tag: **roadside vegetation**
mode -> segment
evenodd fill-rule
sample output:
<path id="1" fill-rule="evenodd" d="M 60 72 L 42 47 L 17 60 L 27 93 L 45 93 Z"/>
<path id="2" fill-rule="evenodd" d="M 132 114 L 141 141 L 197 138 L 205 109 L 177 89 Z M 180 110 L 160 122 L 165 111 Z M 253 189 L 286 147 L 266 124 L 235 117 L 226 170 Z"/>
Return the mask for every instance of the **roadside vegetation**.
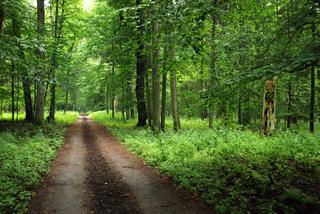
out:
<path id="1" fill-rule="evenodd" d="M 118 117 L 112 120 L 111 115 L 101 112 L 97 112 L 89 115 L 96 121 L 108 127 L 115 137 L 125 144 L 129 149 L 144 159 L 148 165 L 154 166 L 162 173 L 170 176 L 179 187 L 187 188 L 195 194 L 200 196 L 208 203 L 213 204 L 219 213 L 244 213 L 248 211 L 258 213 L 278 213 L 315 212 L 320 209 L 320 199 L 319 195 L 320 189 L 320 153 L 319 134 L 313 135 L 306 131 L 297 133 L 286 131 L 280 131 L 272 137 L 261 138 L 258 133 L 254 133 L 250 130 L 239 130 L 217 126 L 214 130 L 202 129 L 201 121 L 189 119 L 189 123 L 184 123 L 188 127 L 177 132 L 172 131 L 160 132 L 155 132 L 150 129 L 136 129 L 133 121 L 124 122 Z"/>
<path id="2" fill-rule="evenodd" d="M 69 112 L 65 115 L 59 112 L 57 114 L 56 122 L 48 124 L 46 123 L 41 127 L 34 126 L 31 124 L 20 122 L 15 124 L 15 129 L 12 131 L 11 127 L 3 126 L 8 129 L 0 132 L 0 213 L 25 213 L 29 201 L 32 195 L 32 191 L 36 185 L 40 184 L 42 178 L 49 170 L 52 162 L 58 150 L 64 142 L 64 137 L 67 125 L 74 123 L 79 114 L 75 112 Z M 5 123 L 6 114 L 4 114 L 1 119 L 1 123 Z"/>

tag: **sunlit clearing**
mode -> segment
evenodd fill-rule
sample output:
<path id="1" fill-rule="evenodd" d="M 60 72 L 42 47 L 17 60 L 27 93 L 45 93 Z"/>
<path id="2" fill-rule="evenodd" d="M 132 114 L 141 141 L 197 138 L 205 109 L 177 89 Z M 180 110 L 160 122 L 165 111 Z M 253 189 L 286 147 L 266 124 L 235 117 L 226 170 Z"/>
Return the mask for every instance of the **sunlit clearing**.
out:
<path id="1" fill-rule="evenodd" d="M 94 1 L 96 0 L 83 0 L 83 6 L 84 10 L 88 11 L 89 13 L 90 9 L 91 11 L 94 5 Z"/>

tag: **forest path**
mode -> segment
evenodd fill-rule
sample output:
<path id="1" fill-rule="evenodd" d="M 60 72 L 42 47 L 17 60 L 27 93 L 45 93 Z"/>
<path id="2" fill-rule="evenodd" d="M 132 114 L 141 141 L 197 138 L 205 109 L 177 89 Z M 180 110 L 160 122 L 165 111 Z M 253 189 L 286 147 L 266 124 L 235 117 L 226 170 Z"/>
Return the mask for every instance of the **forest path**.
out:
<path id="1" fill-rule="evenodd" d="M 122 145 L 115 141 L 109 132 L 103 127 L 93 122 L 86 116 L 81 116 L 76 124 L 69 128 L 66 136 L 65 143 L 53 164 L 51 171 L 44 180 L 43 185 L 36 190 L 30 205 L 28 213 L 34 214 L 45 213 L 74 214 L 89 213 L 136 214 L 134 213 L 157 214 L 205 214 L 212 213 L 212 210 L 191 197 L 187 193 L 177 192 L 170 180 L 159 175 L 155 170 L 148 167 L 144 164 L 143 160 L 131 153 Z"/>

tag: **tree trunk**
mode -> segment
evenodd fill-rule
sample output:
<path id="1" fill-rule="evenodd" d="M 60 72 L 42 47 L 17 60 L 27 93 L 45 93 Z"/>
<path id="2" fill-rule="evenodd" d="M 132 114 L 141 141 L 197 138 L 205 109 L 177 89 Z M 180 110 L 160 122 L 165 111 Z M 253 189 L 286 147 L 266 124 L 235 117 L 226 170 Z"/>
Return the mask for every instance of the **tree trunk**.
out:
<path id="1" fill-rule="evenodd" d="M 276 106 L 276 77 L 272 78 L 274 79 L 266 80 L 265 85 L 262 116 L 261 127 L 261 128 L 260 132 L 261 136 L 266 135 L 272 135 L 274 130 L 275 130 L 276 118 L 276 110 L 275 112 Z"/>
<path id="2" fill-rule="evenodd" d="M 137 73 L 136 88 L 137 108 L 138 112 L 138 120 L 137 127 L 142 127 L 146 125 L 147 116 L 145 98 L 145 85 L 146 63 L 146 57 L 144 53 L 144 44 L 143 40 L 144 34 L 144 23 L 143 12 L 141 8 L 140 7 L 142 3 L 142 0 L 136 0 L 136 6 L 138 7 L 137 14 L 138 19 L 137 20 L 138 32 L 137 39 L 137 43 L 138 47 L 136 51 L 136 55 L 137 61 L 136 69 Z"/>
<path id="3" fill-rule="evenodd" d="M 162 76 L 162 89 L 161 112 L 161 128 L 164 132 L 165 128 L 166 114 L 166 107 L 167 91 L 166 93 L 167 87 L 167 59 L 166 59 L 168 55 L 168 50 L 169 49 L 165 48 L 164 61 Z"/>
<path id="4" fill-rule="evenodd" d="M 149 75 L 149 66 L 147 66 L 147 70 L 145 78 L 146 95 L 147 103 L 146 101 L 147 115 L 148 124 L 151 128 L 152 126 L 152 109 L 150 89 L 149 80 L 150 80 Z"/>
<path id="5" fill-rule="evenodd" d="M 11 105 L 11 113 L 12 117 L 11 120 L 11 124 L 13 127 L 14 123 L 15 107 L 15 92 L 14 87 L 15 87 L 14 83 L 15 77 L 14 79 L 15 75 L 14 76 L 15 69 L 15 65 L 13 60 L 12 59 L 12 64 L 11 79 L 11 102 L 12 100 Z"/>
<path id="6" fill-rule="evenodd" d="M 152 115 L 153 119 L 152 128 L 155 130 L 160 130 L 160 84 L 159 63 L 160 54 L 158 29 L 159 27 L 157 21 L 154 25 L 153 34 L 154 32 L 153 45 L 153 50 L 152 71 L 152 81 L 153 101 L 153 108 Z"/>
<path id="7" fill-rule="evenodd" d="M 309 128 L 310 132 L 314 133 L 314 129 L 315 115 L 315 69 L 316 71 L 315 66 L 312 66 L 311 69 L 311 86 L 310 103 L 310 111 Z"/>
<path id="8" fill-rule="evenodd" d="M 115 93 L 113 89 L 112 91 L 111 104 L 112 117 L 114 120 L 115 116 Z M 114 80 L 115 72 L 115 67 L 113 62 L 112 64 L 112 80 Z"/>
<path id="9" fill-rule="evenodd" d="M 214 11 L 211 17 L 212 19 L 211 39 L 211 55 L 210 62 L 211 60 L 210 69 L 210 88 L 212 88 L 214 84 L 216 72 L 215 64 L 216 60 L 216 47 L 215 43 L 216 37 L 216 31 L 217 19 L 216 10 L 214 10 Z M 213 108 L 212 95 L 209 96 L 209 128 L 213 128 Z M 213 5 L 216 6 L 215 1 L 213 1 Z M 212 89 L 211 91 L 210 95 L 212 92 Z M 217 8 L 213 8 L 215 9 Z"/>
<path id="10" fill-rule="evenodd" d="M 314 133 L 315 111 L 315 80 L 316 68 L 314 64 L 311 68 L 311 81 L 310 86 L 311 84 L 310 102 L 310 108 L 309 125 L 309 129 L 311 133 Z M 312 36 L 315 40 L 316 36 L 315 34 L 316 30 L 316 26 L 314 22 L 312 25 Z"/>
<path id="11" fill-rule="evenodd" d="M 287 124 L 287 128 L 289 129 L 291 125 L 292 117 L 292 111 L 291 113 L 292 109 L 292 87 L 290 81 L 288 84 L 288 109 Z"/>
<path id="12" fill-rule="evenodd" d="M 180 118 L 178 108 L 177 88 L 176 81 L 176 73 L 174 69 L 172 69 L 170 73 L 170 77 L 171 95 L 172 109 L 172 113 L 174 125 L 174 130 L 178 131 L 181 127 L 180 122 Z"/>
<path id="13" fill-rule="evenodd" d="M 16 122 L 20 121 L 19 120 L 19 105 L 20 91 L 20 85 L 19 76 L 17 79 L 17 91 L 16 106 Z"/>
<path id="14" fill-rule="evenodd" d="M 44 64 L 45 56 L 44 46 L 45 28 L 45 13 L 44 0 L 37 0 L 37 29 L 39 46 L 38 49 L 38 59 L 39 57 L 38 73 L 37 94 L 36 100 L 35 119 L 35 123 L 39 125 L 43 124 L 44 116 L 44 109 L 45 105 L 44 94 L 44 86 L 45 88 L 44 82 L 44 78 L 45 68 Z"/>

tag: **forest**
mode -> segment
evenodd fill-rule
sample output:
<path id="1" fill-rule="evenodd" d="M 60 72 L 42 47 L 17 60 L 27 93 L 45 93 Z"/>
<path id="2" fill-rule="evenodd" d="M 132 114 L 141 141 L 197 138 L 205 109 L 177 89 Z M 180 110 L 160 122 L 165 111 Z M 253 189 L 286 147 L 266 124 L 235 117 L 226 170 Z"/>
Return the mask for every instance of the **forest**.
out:
<path id="1" fill-rule="evenodd" d="M 0 0 L 0 213 L 199 213 L 320 213 L 320 2 L 316 0 L 65 0 Z"/>

